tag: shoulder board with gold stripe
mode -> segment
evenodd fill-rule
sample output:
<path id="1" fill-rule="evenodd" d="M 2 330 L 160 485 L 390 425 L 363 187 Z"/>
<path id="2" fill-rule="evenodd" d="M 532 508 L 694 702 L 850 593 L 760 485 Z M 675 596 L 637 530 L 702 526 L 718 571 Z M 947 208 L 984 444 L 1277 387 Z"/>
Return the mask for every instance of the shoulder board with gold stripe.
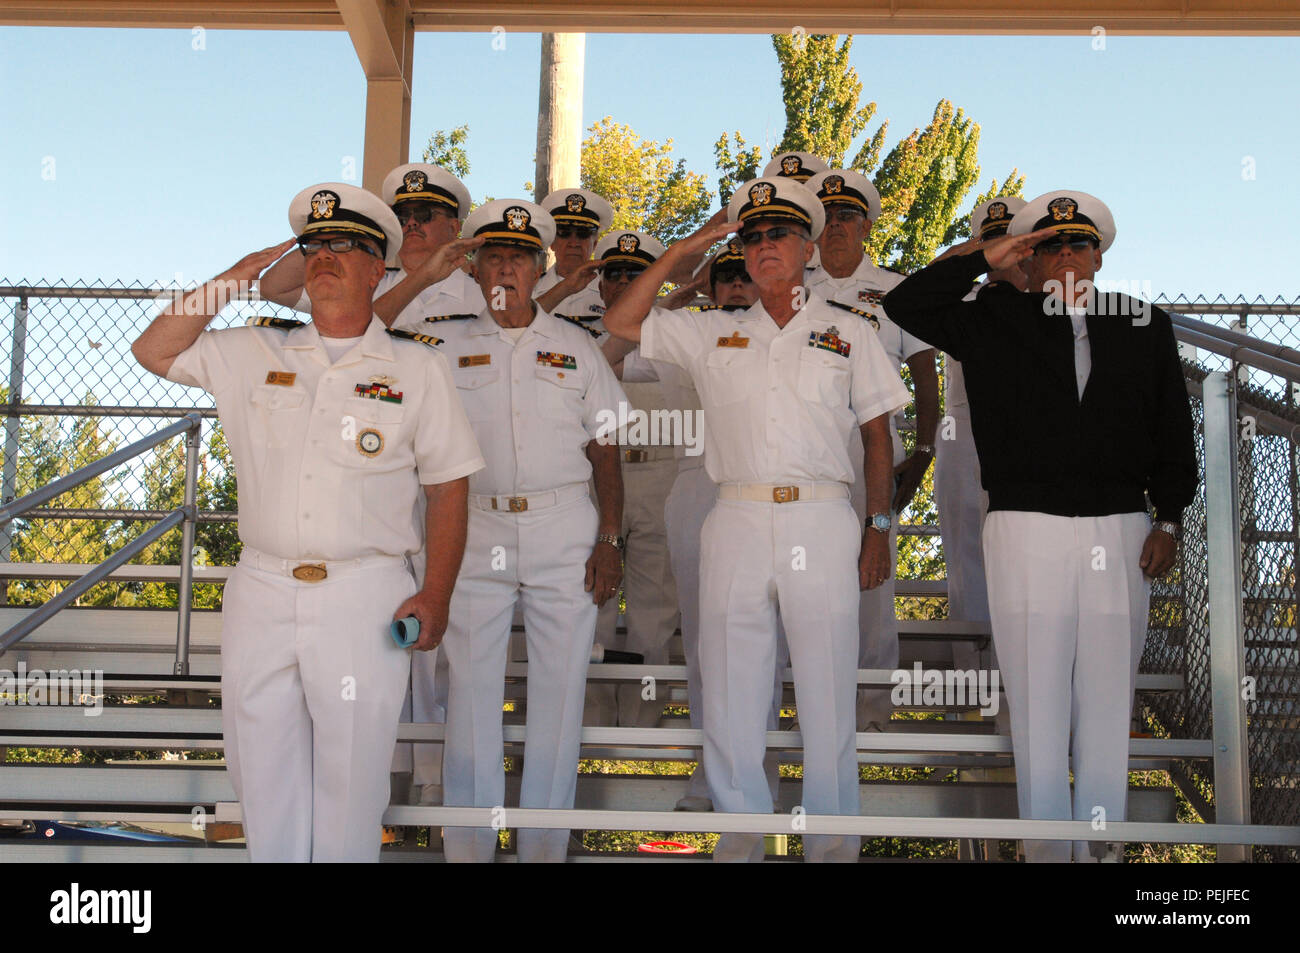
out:
<path id="1" fill-rule="evenodd" d="M 700 312 L 709 312 L 714 311 L 733 312 L 747 310 L 748 306 L 742 305 L 727 305 L 709 304 L 690 309 Z"/>
<path id="2" fill-rule="evenodd" d="M 879 329 L 879 321 L 877 316 L 868 311 L 831 299 L 826 299 L 828 304 L 832 306 L 855 314 L 861 317 L 870 323 L 874 328 Z"/>
<path id="3" fill-rule="evenodd" d="M 440 315 L 426 317 L 424 320 L 431 323 L 452 320 L 463 320 L 475 318 L 478 315 L 467 313 L 456 313 L 452 314 Z"/>
<path id="4" fill-rule="evenodd" d="M 389 328 L 386 333 L 392 337 L 414 341 L 425 344 L 431 347 L 435 347 L 443 343 L 443 339 L 433 336 L 410 331 L 405 329 L 399 329 Z"/>
<path id="5" fill-rule="evenodd" d="M 579 317 L 561 314 L 554 314 L 555 317 L 575 325 L 588 333 L 594 338 L 601 338 L 602 332 L 589 326 Z M 596 319 L 593 316 L 592 320 Z"/>
<path id="6" fill-rule="evenodd" d="M 245 323 L 247 327 L 267 327 L 287 331 L 300 327 L 305 326 L 305 322 L 293 319 L 268 316 L 254 316 L 247 319 Z"/>
<path id="7" fill-rule="evenodd" d="M 556 314 L 557 317 L 561 317 L 567 320 L 588 323 L 600 319 L 603 315 L 599 314 L 579 315 L 568 315 Z"/>

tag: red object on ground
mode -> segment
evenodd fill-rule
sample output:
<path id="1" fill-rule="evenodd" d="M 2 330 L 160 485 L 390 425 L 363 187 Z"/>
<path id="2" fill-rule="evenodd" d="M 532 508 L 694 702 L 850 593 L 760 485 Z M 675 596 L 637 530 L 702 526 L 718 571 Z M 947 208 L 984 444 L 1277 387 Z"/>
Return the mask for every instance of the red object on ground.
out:
<path id="1" fill-rule="evenodd" d="M 650 853 L 683 854 L 692 854 L 697 853 L 697 848 L 678 842 L 668 841 L 655 841 L 642 844 L 637 847 L 638 852 Z"/>

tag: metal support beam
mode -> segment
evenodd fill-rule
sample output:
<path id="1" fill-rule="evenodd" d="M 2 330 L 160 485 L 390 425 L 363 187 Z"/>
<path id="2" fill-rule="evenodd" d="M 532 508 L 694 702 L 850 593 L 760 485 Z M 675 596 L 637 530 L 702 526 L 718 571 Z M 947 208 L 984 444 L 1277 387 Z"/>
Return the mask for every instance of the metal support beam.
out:
<path id="1" fill-rule="evenodd" d="M 19 298 L 14 311 L 11 362 L 7 398 L 10 404 L 21 405 L 25 357 L 25 347 L 28 313 L 28 298 L 24 295 Z M 16 470 L 19 451 L 20 419 L 17 413 L 12 412 L 6 417 L 5 428 L 3 468 L 3 496 L 0 503 L 7 504 L 16 497 Z M 12 544 L 12 522 L 6 521 L 0 525 L 0 561 L 10 560 Z M 0 587 L 0 605 L 7 601 L 7 587 Z"/>
<path id="2" fill-rule="evenodd" d="M 337 0 L 337 5 L 367 80 L 367 94 L 363 164 L 363 187 L 379 195 L 384 177 L 392 168 L 409 161 L 412 68 L 414 30 L 409 0 Z"/>
<path id="3" fill-rule="evenodd" d="M 197 491 L 198 462 L 201 444 L 201 427 L 197 424 L 186 436 L 185 484 L 183 509 L 185 517 L 182 527 L 182 538 L 179 563 L 177 637 L 175 661 L 173 674 L 180 676 L 189 676 L 189 652 L 190 618 L 193 590 L 193 557 L 197 511 L 196 499 Z"/>
<path id="4" fill-rule="evenodd" d="M 1214 759 L 1214 790 L 1217 823 L 1233 825 L 1250 823 L 1250 776 L 1245 704 L 1242 691 L 1245 672 L 1243 637 L 1241 560 L 1237 476 L 1237 433 L 1235 409 L 1235 382 L 1231 373 L 1217 372 L 1206 376 L 1203 385 L 1209 627 Z M 1219 862 L 1245 862 L 1251 858 L 1248 848 L 1226 844 L 1217 853 Z"/>

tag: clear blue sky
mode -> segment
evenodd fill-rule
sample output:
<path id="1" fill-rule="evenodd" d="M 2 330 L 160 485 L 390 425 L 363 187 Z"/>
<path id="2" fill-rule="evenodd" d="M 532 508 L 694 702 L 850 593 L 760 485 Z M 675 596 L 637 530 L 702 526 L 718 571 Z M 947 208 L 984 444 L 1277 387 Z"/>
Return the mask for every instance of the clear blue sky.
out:
<path id="1" fill-rule="evenodd" d="M 0 118 L 6 141 L 0 153 L 0 278 L 13 281 L 203 279 L 252 250 L 287 237 L 286 202 L 308 183 L 342 178 L 346 156 L 361 165 L 365 80 L 346 34 L 208 31 L 198 51 L 189 30 L 0 29 Z M 851 58 L 880 117 L 891 120 L 887 146 L 927 121 L 938 99 L 948 97 L 981 124 L 981 186 L 1016 166 L 1027 175 L 1027 196 L 1062 186 L 1093 192 L 1109 203 L 1119 227 L 1100 277 L 1150 283 L 1153 292 L 1300 297 L 1300 274 L 1293 264 L 1300 197 L 1300 130 L 1293 101 L 1300 86 L 1300 39 L 1107 37 L 1104 51 L 1090 37 L 925 37 L 864 35 L 856 38 Z M 768 36 L 588 35 L 583 124 L 611 115 L 648 139 L 674 139 L 674 151 L 716 188 L 712 146 L 721 131 L 738 129 L 751 141 L 770 147 L 784 125 L 777 64 Z M 430 132 L 469 123 L 472 170 L 467 183 L 474 197 L 518 194 L 533 175 L 540 37 L 506 33 L 504 50 L 493 50 L 491 34 L 420 34 L 416 36 L 411 157 L 417 159 Z M 1254 179 L 1242 178 L 1246 157 L 1254 162 Z"/>

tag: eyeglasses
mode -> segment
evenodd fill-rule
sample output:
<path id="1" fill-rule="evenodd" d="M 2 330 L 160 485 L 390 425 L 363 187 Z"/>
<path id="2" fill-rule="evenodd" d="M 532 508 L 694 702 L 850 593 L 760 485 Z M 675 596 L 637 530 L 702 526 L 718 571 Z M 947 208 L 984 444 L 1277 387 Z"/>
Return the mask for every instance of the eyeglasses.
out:
<path id="1" fill-rule="evenodd" d="M 751 277 L 746 270 L 731 268 L 719 270 L 714 279 L 714 284 L 727 284 L 739 281 L 739 282 L 748 283 L 752 281 Z"/>
<path id="2" fill-rule="evenodd" d="M 345 254 L 357 248 L 375 257 L 380 257 L 379 252 L 362 239 L 350 237 L 339 237 L 321 240 L 298 239 L 298 246 L 304 257 L 311 256 L 327 246 L 332 253 L 339 254 Z"/>
<path id="3" fill-rule="evenodd" d="M 848 208 L 841 208 L 835 209 L 829 208 L 825 211 L 827 223 L 833 222 L 849 224 L 859 220 L 863 220 L 866 216 L 859 210 Z"/>
<path id="4" fill-rule="evenodd" d="M 592 227 L 563 225 L 559 225 L 556 229 L 556 237 L 561 239 L 568 238 L 589 239 L 595 234 L 596 229 Z"/>
<path id="5" fill-rule="evenodd" d="M 402 228 L 412 219 L 418 225 L 426 224 L 435 218 L 450 217 L 450 215 L 427 204 L 409 203 L 393 210 Z"/>
<path id="6" fill-rule="evenodd" d="M 622 280 L 626 277 L 627 280 L 634 280 L 645 272 L 647 268 L 636 266 L 611 265 L 602 269 L 601 274 L 604 279 L 611 282 L 617 282 Z"/>
<path id="7" fill-rule="evenodd" d="M 1085 236 L 1057 236 L 1038 243 L 1034 248 L 1034 253 L 1053 255 L 1068 247 L 1072 251 L 1079 252 L 1100 247 L 1095 239 Z"/>
<path id="8" fill-rule="evenodd" d="M 747 247 L 759 244 L 766 238 L 772 241 L 776 242 L 789 235 L 798 235 L 799 231 L 795 227 L 781 226 L 774 226 L 763 231 L 749 230 L 741 232 L 739 236 L 743 245 Z"/>

